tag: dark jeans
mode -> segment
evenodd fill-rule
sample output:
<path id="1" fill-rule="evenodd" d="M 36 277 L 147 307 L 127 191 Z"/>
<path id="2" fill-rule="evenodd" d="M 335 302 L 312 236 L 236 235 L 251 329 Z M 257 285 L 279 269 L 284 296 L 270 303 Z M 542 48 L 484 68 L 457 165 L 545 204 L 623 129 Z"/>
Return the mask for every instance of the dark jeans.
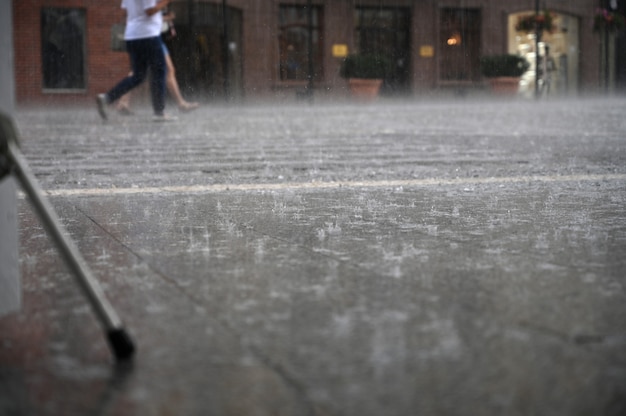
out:
<path id="1" fill-rule="evenodd" d="M 127 50 L 130 58 L 132 70 L 132 74 L 121 81 L 107 93 L 108 102 L 113 102 L 143 82 L 150 69 L 150 88 L 152 104 L 155 115 L 162 115 L 165 107 L 165 86 L 166 66 L 165 57 L 160 37 L 132 40 L 126 42 Z"/>

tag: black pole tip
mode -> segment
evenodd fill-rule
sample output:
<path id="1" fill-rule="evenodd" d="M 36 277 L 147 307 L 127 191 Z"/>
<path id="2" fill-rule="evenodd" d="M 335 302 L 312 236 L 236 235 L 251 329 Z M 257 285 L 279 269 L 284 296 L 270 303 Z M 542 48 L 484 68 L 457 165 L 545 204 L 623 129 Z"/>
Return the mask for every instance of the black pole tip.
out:
<path id="1" fill-rule="evenodd" d="M 126 361 L 132 358 L 134 354 L 135 350 L 135 346 L 131 338 L 126 331 L 122 328 L 123 329 L 115 329 L 108 331 L 107 335 L 109 344 L 114 353 L 115 356 L 118 361 Z"/>

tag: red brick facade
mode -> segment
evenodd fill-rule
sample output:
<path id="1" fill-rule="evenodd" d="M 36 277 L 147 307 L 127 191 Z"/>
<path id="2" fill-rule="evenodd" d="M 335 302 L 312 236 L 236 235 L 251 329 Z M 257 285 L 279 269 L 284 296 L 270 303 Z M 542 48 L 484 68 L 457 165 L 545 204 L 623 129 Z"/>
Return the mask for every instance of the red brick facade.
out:
<path id="1" fill-rule="evenodd" d="M 95 0 L 20 0 L 13 2 L 14 47 L 16 88 L 16 99 L 18 104 L 78 103 L 92 97 L 95 93 L 109 88 L 115 79 L 119 79 L 128 72 L 128 57 L 124 54 L 110 51 L 110 31 L 112 23 L 123 21 L 125 15 L 116 2 Z M 86 12 L 87 90 L 78 92 L 44 92 L 42 83 L 41 16 L 41 7 L 85 8 Z"/>
<path id="2" fill-rule="evenodd" d="M 128 72 L 129 66 L 126 54 L 110 50 L 111 25 L 123 21 L 124 15 L 117 0 L 13 0 L 15 56 L 16 96 L 17 104 L 44 103 L 90 103 L 96 93 L 107 90 Z M 346 82 L 339 75 L 340 58 L 332 56 L 333 45 L 347 45 L 350 51 L 358 50 L 354 25 L 355 7 L 383 8 L 401 8 L 408 12 L 410 24 L 407 52 L 407 73 L 406 88 L 410 94 L 418 95 L 456 84 L 478 84 L 474 81 L 466 82 L 446 81 L 442 79 L 442 47 L 441 12 L 446 8 L 478 10 L 481 16 L 479 53 L 485 54 L 506 52 L 510 14 L 534 10 L 535 0 L 313 0 L 312 4 L 324 11 L 321 31 L 323 78 L 316 81 L 316 88 L 329 94 L 344 95 Z M 240 16 L 240 34 L 236 47 L 237 81 L 233 87 L 239 95 L 247 97 L 280 95 L 306 84 L 302 81 L 281 80 L 278 68 L 279 56 L 278 33 L 280 5 L 307 5 L 307 0 L 228 0 L 227 5 Z M 44 90 L 42 82 L 41 7 L 81 8 L 86 10 L 85 40 L 86 86 L 85 90 L 57 91 Z M 600 85 L 601 78 L 599 36 L 591 31 L 593 14 L 598 6 L 598 0 L 551 0 L 541 2 L 556 13 L 565 13 L 578 23 L 576 79 L 568 80 L 576 83 L 579 91 L 592 91 Z M 179 0 L 172 2 L 183 14 L 179 27 L 184 30 L 185 21 L 191 18 L 183 16 L 190 1 Z M 178 75 L 184 77 L 187 62 L 173 50 Z M 194 0 L 194 2 L 220 7 L 222 0 Z M 214 84 L 219 86 L 220 69 L 215 67 Z"/>

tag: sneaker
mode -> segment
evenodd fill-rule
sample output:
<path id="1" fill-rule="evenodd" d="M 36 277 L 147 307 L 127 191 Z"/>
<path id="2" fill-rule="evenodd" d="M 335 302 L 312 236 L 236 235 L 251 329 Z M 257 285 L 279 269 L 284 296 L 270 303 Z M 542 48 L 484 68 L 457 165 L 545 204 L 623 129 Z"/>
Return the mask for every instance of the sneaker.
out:
<path id="1" fill-rule="evenodd" d="M 168 122 L 177 121 L 178 119 L 177 117 L 166 114 L 163 114 L 159 115 L 154 115 L 153 117 L 153 121 L 156 122 Z"/>
<path id="2" fill-rule="evenodd" d="M 100 116 L 103 120 L 107 120 L 108 119 L 107 112 L 107 106 L 108 104 L 106 94 L 98 94 L 96 97 L 96 102 L 98 111 Z"/>

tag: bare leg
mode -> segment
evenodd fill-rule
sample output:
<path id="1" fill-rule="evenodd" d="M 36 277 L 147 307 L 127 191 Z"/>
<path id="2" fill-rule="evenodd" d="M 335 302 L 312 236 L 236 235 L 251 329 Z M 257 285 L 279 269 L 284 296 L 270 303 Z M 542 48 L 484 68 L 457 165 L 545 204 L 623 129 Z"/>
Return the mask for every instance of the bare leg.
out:
<path id="1" fill-rule="evenodd" d="M 195 102 L 188 102 L 183 98 L 181 93 L 176 79 L 175 70 L 173 63 L 169 54 L 166 54 L 166 63 L 167 67 L 166 84 L 168 90 L 177 103 L 178 106 L 181 111 L 190 111 L 197 108 L 199 104 Z"/>
<path id="2" fill-rule="evenodd" d="M 117 103 L 116 108 L 119 113 L 123 115 L 131 115 L 134 113 L 133 112 L 130 108 L 130 101 L 132 92 L 129 92 L 124 95 L 120 97 Z M 132 75 L 132 71 L 131 73 L 128 75 Z"/>
<path id="3" fill-rule="evenodd" d="M 187 102 L 182 96 L 176 78 L 174 65 L 169 54 L 165 54 L 167 68 L 166 83 L 167 89 L 175 100 L 178 106 L 181 111 L 191 111 L 200 106 L 197 102 Z M 116 106 L 117 111 L 121 114 L 126 115 L 131 115 L 134 113 L 130 108 L 131 91 L 120 98 Z"/>

